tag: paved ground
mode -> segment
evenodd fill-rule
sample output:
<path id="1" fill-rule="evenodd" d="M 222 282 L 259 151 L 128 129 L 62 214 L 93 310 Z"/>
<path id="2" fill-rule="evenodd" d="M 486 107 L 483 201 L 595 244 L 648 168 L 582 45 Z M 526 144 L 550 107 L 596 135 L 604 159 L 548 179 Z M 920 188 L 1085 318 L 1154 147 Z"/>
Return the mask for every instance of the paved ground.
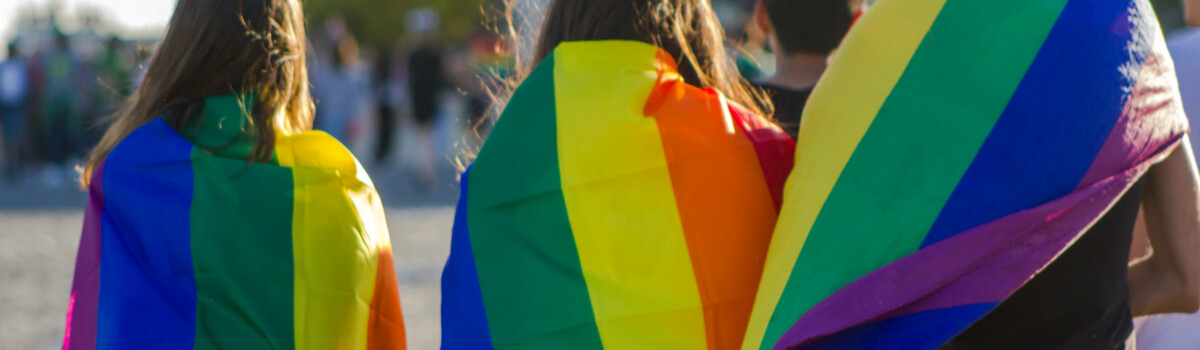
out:
<path id="1" fill-rule="evenodd" d="M 81 226 L 85 193 L 69 187 L 50 189 L 34 174 L 15 184 L 0 183 L 0 349 L 56 350 L 60 345 L 73 267 Z M 397 155 L 393 167 L 369 169 L 387 208 L 387 217 L 391 234 L 402 301 L 411 349 L 436 349 L 439 343 L 440 273 L 448 253 L 454 203 L 458 192 L 453 169 L 444 155 L 455 152 L 450 146 L 456 139 L 454 126 L 438 127 L 441 141 L 437 145 L 439 182 L 432 189 L 420 188 L 410 175 L 412 155 L 402 152 Z M 402 149 L 414 149 L 412 141 L 414 134 L 402 135 Z"/>

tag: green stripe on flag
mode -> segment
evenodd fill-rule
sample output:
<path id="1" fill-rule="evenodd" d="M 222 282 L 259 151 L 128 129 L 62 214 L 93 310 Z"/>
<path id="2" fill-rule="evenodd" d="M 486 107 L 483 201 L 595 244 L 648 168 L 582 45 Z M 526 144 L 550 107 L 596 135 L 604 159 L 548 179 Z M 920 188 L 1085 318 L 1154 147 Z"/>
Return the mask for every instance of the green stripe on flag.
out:
<path id="1" fill-rule="evenodd" d="M 468 192 L 468 224 L 493 344 L 496 348 L 515 349 L 602 349 L 601 342 L 568 217 L 559 175 L 553 57 L 546 57 L 516 91 L 472 167 Z"/>
<path id="2" fill-rule="evenodd" d="M 766 350 L 805 312 L 838 289 L 868 273 L 917 250 L 948 199 L 1010 100 L 1065 6 L 1067 0 L 1017 0 L 1001 1 L 951 0 L 944 7 L 842 173 L 820 213 L 797 260 L 761 345 Z"/>
<path id="3" fill-rule="evenodd" d="M 248 166 L 246 161 L 215 157 L 194 149 L 192 155 L 195 179 L 191 216 L 191 240 L 197 293 L 195 349 L 294 349 L 295 345 L 293 318 L 294 278 L 292 246 L 293 182 L 290 169 L 267 165 Z"/>

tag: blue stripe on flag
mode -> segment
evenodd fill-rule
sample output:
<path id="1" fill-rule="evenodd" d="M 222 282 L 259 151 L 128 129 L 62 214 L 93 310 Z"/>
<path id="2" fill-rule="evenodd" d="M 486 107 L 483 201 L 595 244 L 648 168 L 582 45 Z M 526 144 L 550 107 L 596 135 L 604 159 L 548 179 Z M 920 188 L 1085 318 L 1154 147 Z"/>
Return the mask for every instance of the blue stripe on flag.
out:
<path id="1" fill-rule="evenodd" d="M 1129 93 L 1152 46 L 1141 43 L 1132 35 L 1140 30 L 1131 24 L 1131 13 L 1137 15 L 1136 6 L 1130 1 L 1105 1 L 1075 0 L 1069 2 L 1001 117 L 947 203 L 922 245 L 928 246 L 972 228 L 1000 218 L 1004 215 L 1035 207 L 1072 192 L 1089 169 L 1122 112 Z M 1027 169 L 1045 169 L 1041 172 L 1013 172 L 1008 168 L 1020 164 Z"/>
<path id="2" fill-rule="evenodd" d="M 936 349 L 948 341 L 996 307 L 999 303 L 983 303 L 931 310 L 882 320 L 858 326 L 818 340 L 810 345 L 800 348 L 806 350 L 862 349 L 885 350 L 907 350 Z"/>
<path id="3" fill-rule="evenodd" d="M 450 350 L 463 349 L 493 349 L 480 283 L 469 235 L 467 210 L 470 168 L 461 175 L 461 192 L 456 211 L 451 244 L 451 254 L 445 268 L 442 281 L 442 349 Z"/>
<path id="4" fill-rule="evenodd" d="M 192 145 L 180 136 L 160 118 L 133 132 L 112 151 L 107 158 L 103 182 L 103 192 L 106 198 L 102 218 L 102 245 L 97 342 L 97 349 L 191 349 L 194 343 L 196 312 L 196 290 L 193 273 L 190 239 L 190 211 L 193 187 L 193 174 L 190 159 Z"/>

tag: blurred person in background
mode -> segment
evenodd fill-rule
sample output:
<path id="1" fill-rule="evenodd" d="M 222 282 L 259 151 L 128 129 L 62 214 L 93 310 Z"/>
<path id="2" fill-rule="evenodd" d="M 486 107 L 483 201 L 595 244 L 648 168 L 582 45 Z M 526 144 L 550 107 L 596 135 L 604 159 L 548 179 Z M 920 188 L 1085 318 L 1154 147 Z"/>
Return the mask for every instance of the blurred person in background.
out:
<path id="1" fill-rule="evenodd" d="M 94 92 L 94 117 L 84 132 L 86 145 L 91 146 L 96 144 L 107 128 L 107 117 L 115 113 L 123 99 L 130 95 L 133 62 L 127 47 L 120 38 L 114 35 L 109 38 L 105 44 L 105 48 L 98 59 L 95 70 L 97 77 Z"/>
<path id="2" fill-rule="evenodd" d="M 359 48 L 356 40 L 347 33 L 333 38 L 333 51 L 330 56 L 331 64 L 319 64 L 313 80 L 314 95 L 316 99 L 316 111 L 315 128 L 326 132 L 345 144 L 353 148 L 363 129 L 363 119 L 369 99 L 369 82 L 364 78 L 359 55 Z"/>
<path id="3" fill-rule="evenodd" d="M 30 86 L 28 68 L 20 54 L 19 49 L 15 41 L 8 44 L 8 58 L 0 64 L 0 129 L 2 133 L 3 143 L 0 147 L 4 148 L 4 178 L 10 182 L 15 181 L 25 157 L 27 137 L 27 111 Z"/>
<path id="4" fill-rule="evenodd" d="M 40 110 L 37 128 L 40 139 L 42 155 L 49 164 L 45 168 L 42 176 L 44 184 L 51 188 L 61 187 L 70 177 L 68 160 L 77 148 L 78 136 L 83 124 L 80 108 L 80 103 L 83 98 L 79 90 L 78 75 L 79 62 L 70 49 L 68 36 L 60 31 L 56 31 L 52 47 L 39 57 L 40 76 L 41 80 L 38 105 Z"/>
<path id="5" fill-rule="evenodd" d="M 754 11 L 754 22 L 766 38 L 771 49 L 775 54 L 775 75 L 754 81 L 754 85 L 769 96 L 774 106 L 774 118 L 792 138 L 797 137 L 802 113 L 809 96 L 826 68 L 831 55 L 841 42 L 850 28 L 853 17 L 851 5 L 845 1 L 815 0 L 759 0 Z"/>
<path id="6" fill-rule="evenodd" d="M 443 48 L 436 36 L 432 33 L 434 26 L 425 30 L 418 43 L 409 56 L 407 71 L 409 82 L 410 101 L 414 118 L 417 124 L 419 137 L 418 156 L 416 167 L 416 176 L 422 187 L 430 189 L 436 185 L 436 177 L 433 156 L 433 147 L 432 132 L 433 126 L 441 111 L 441 99 L 442 93 L 446 86 L 445 68 L 443 64 L 445 53 Z"/>
<path id="7" fill-rule="evenodd" d="M 75 69 L 72 75 L 75 93 L 75 105 L 77 118 L 67 125 L 72 143 L 68 162 L 72 168 L 95 144 L 103 130 L 96 128 L 102 118 L 102 107 L 99 103 L 100 95 L 106 88 L 103 83 L 99 64 L 99 60 L 104 53 L 103 44 L 99 44 L 101 48 L 94 51 L 81 52 L 77 49 L 72 49 L 73 54 L 77 59 Z M 71 168 L 67 171 L 73 172 Z"/>
<path id="8" fill-rule="evenodd" d="M 378 51 L 375 63 L 373 86 L 374 84 L 377 125 L 377 143 L 374 158 L 377 165 L 385 165 L 393 147 L 396 124 L 396 107 L 399 103 L 396 98 L 398 86 L 398 80 L 393 77 L 394 70 L 392 56 L 389 48 L 383 48 Z"/>
<path id="9" fill-rule="evenodd" d="M 108 87 L 104 86 L 102 61 L 112 48 L 108 46 L 109 42 L 96 31 L 101 17 L 95 12 L 85 11 L 79 14 L 82 27 L 76 29 L 70 37 L 69 44 L 71 52 L 77 63 L 73 75 L 76 93 L 76 108 L 78 115 L 78 121 L 68 125 L 73 143 L 70 156 L 72 165 L 82 159 L 98 140 L 103 129 L 97 128 L 105 113 L 101 95 Z"/>
<path id="10" fill-rule="evenodd" d="M 753 1 L 713 1 L 713 10 L 717 15 L 725 35 L 725 46 L 739 73 L 745 80 L 752 81 L 761 77 L 766 73 L 763 66 L 765 57 L 762 45 L 763 37 L 754 26 L 749 25 L 753 20 L 746 10 L 752 10 Z"/>
<path id="11" fill-rule="evenodd" d="M 310 131 L 313 105 L 308 90 L 303 13 L 298 0 L 179 0 L 162 43 L 148 67 L 145 80 L 88 158 L 81 183 L 90 191 L 68 307 L 64 349 L 303 348 L 325 349 L 352 348 L 405 349 L 405 336 L 388 232 L 380 200 L 368 176 L 348 150 L 326 133 Z"/>
<path id="12" fill-rule="evenodd" d="M 468 75 L 461 84 L 467 95 L 468 128 L 474 131 L 479 139 L 484 139 L 491 126 L 488 117 L 488 109 L 491 105 L 491 96 L 490 91 L 495 91 L 503 81 L 511 76 L 514 63 L 510 54 L 507 40 L 483 29 L 476 29 L 468 43 L 467 60 Z"/>

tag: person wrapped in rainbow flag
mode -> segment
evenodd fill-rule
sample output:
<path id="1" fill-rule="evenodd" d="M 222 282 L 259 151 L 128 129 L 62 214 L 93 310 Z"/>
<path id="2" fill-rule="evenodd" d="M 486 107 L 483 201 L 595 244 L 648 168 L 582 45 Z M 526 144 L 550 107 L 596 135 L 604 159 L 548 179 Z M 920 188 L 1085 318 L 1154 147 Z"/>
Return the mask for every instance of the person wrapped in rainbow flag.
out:
<path id="1" fill-rule="evenodd" d="M 462 194 L 455 219 L 451 252 L 442 280 L 442 349 L 721 349 L 739 346 L 746 326 L 795 143 L 776 126 L 754 112 L 758 108 L 725 55 L 716 19 L 705 1 L 603 1 L 555 1 L 550 5 L 535 68 L 517 87 L 470 168 L 461 176 Z"/>
<path id="2" fill-rule="evenodd" d="M 1194 311 L 1198 303 L 1196 175 L 1172 64 L 1151 6 L 1146 0 L 880 0 L 855 25 L 813 95 L 802 119 L 795 162 L 742 349 L 837 349 L 1124 348 L 1133 315 Z M 1142 195 L 1155 252 L 1152 261 L 1127 267 L 1130 237 Z"/>
<path id="3" fill-rule="evenodd" d="M 64 349 L 402 349 L 407 347 L 388 232 L 379 198 L 367 174 L 348 150 L 328 134 L 310 131 L 313 107 L 307 88 L 302 12 L 297 0 L 181 0 L 139 90 L 89 158 L 83 181 L 89 193 L 67 319 Z"/>

